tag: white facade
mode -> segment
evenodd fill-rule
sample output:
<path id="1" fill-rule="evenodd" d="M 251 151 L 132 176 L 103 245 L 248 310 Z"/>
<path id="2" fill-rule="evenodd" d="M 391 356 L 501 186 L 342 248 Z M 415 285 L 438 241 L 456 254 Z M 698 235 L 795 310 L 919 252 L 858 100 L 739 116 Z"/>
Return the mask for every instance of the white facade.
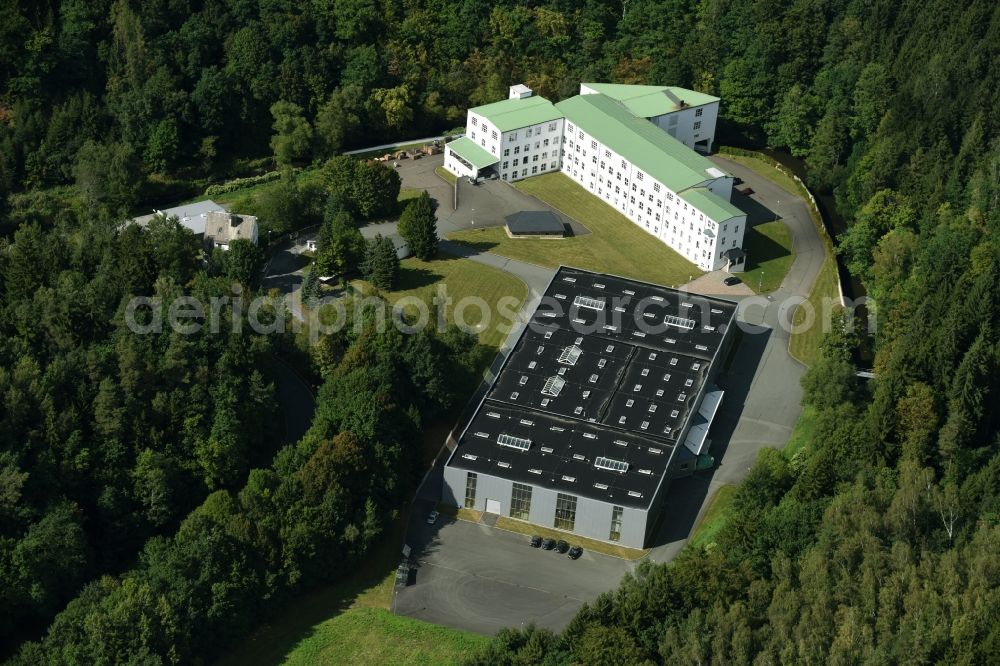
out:
<path id="1" fill-rule="evenodd" d="M 653 115 L 642 115 L 647 119 L 693 150 L 710 154 L 714 142 L 719 110 L 719 101 L 712 101 L 701 104 L 689 104 L 667 89 L 663 93 L 671 103 L 681 102 L 676 110 Z M 581 83 L 580 94 L 600 94 L 600 91 Z M 707 97 L 699 94 L 698 99 Z"/>
<path id="2" fill-rule="evenodd" d="M 466 135 L 488 152 L 499 159 L 497 168 L 500 179 L 513 181 L 546 172 L 559 169 L 564 120 L 560 118 L 507 131 L 500 131 L 484 117 L 470 110 L 468 114 Z M 454 171 L 458 175 L 467 175 Z"/>
<path id="3" fill-rule="evenodd" d="M 666 114 L 653 117 L 649 120 L 691 149 L 703 152 L 711 152 L 718 115 L 719 103 L 715 102 L 703 106 L 686 108 Z"/>
<path id="4" fill-rule="evenodd" d="M 450 146 L 446 146 L 444 154 L 444 167 L 449 171 L 459 177 L 476 178 L 478 175 L 478 169 L 474 166 L 470 164 L 455 153 Z"/>
<path id="5" fill-rule="evenodd" d="M 560 169 L 584 188 L 616 209 L 640 227 L 705 271 L 727 268 L 726 250 L 742 248 L 747 216 L 726 213 L 726 219 L 712 219 L 723 215 L 718 207 L 698 196 L 699 190 L 712 192 L 729 205 L 734 179 L 716 168 L 706 169 L 705 180 L 677 193 L 575 125 L 571 117 L 548 119 L 540 123 L 511 128 L 509 111 L 495 117 L 509 129 L 501 130 L 484 115 L 471 108 L 467 115 L 466 137 L 499 161 L 492 167 L 502 180 L 513 181 Z M 704 96 L 698 100 L 713 99 L 697 106 L 682 102 L 674 90 L 650 87 L 655 95 L 666 95 L 629 110 L 635 117 L 640 110 L 659 111 L 676 106 L 676 110 L 645 118 L 690 149 L 705 152 L 711 151 L 718 114 L 718 99 Z M 474 177 L 482 173 L 446 149 L 445 167 L 455 175 Z M 510 87 L 509 100 L 525 100 L 531 97 L 530 89 L 522 85 Z M 605 94 L 582 83 L 581 94 Z M 702 201 L 709 210 L 702 210 L 684 198 Z"/>
<path id="6" fill-rule="evenodd" d="M 640 227 L 666 244 L 704 271 L 723 269 L 727 262 L 723 255 L 726 249 L 742 246 L 746 222 L 745 216 L 718 222 L 681 198 L 678 194 L 653 178 L 573 124 L 570 118 L 565 123 L 563 172 L 590 192 L 612 206 Z M 729 201 L 733 179 L 724 175 L 708 179 L 700 185 Z"/>

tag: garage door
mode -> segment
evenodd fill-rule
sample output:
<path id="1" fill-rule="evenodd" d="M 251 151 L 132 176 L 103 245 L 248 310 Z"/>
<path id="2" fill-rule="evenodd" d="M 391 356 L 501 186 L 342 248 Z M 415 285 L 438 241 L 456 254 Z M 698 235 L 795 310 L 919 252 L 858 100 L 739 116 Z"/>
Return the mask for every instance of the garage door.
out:
<path id="1" fill-rule="evenodd" d="M 486 513 L 500 514 L 501 506 L 499 500 L 491 499 L 486 499 Z"/>

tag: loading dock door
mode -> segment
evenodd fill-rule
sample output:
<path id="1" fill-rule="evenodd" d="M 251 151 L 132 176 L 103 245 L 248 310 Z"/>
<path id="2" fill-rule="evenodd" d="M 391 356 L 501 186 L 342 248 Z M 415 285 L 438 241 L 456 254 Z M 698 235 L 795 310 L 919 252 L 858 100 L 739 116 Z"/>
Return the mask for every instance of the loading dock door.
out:
<path id="1" fill-rule="evenodd" d="M 499 500 L 491 499 L 486 498 L 486 512 L 495 514 L 499 515 L 501 510 L 501 506 Z"/>

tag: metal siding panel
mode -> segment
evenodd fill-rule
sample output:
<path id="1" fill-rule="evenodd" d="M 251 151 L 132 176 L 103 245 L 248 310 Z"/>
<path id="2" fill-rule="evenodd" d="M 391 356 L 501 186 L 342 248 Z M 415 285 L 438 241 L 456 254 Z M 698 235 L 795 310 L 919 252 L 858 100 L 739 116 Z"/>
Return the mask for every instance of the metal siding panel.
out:
<path id="1" fill-rule="evenodd" d="M 501 507 L 500 515 L 505 516 L 509 515 L 512 486 L 512 481 L 498 477 L 483 473 L 478 473 L 477 483 L 476 504 L 476 510 L 485 511 L 486 507 L 486 499 L 490 499 L 499 500 Z"/>
<path id="2" fill-rule="evenodd" d="M 543 526 L 551 528 L 554 526 L 554 522 L 557 492 L 549 489 L 537 486 L 532 486 L 532 498 L 530 512 L 530 522 Z"/>
<path id="3" fill-rule="evenodd" d="M 625 507 L 622 517 L 621 538 L 619 543 L 624 546 L 635 548 L 641 548 L 645 547 L 646 532 L 647 524 L 647 512 L 643 510 Z"/>
<path id="4" fill-rule="evenodd" d="M 465 490 L 467 474 L 465 470 L 458 469 L 446 466 L 443 471 L 442 503 L 458 507 L 464 507 Z"/>

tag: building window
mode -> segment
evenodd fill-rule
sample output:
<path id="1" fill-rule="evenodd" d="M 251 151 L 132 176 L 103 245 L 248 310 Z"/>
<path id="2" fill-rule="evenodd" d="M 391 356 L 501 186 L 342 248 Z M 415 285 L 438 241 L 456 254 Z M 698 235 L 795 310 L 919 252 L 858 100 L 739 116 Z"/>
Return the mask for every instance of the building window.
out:
<path id="1" fill-rule="evenodd" d="M 571 531 L 574 530 L 577 499 L 576 497 L 568 494 L 558 493 L 555 514 L 554 528 Z"/>
<path id="2" fill-rule="evenodd" d="M 505 161 L 502 165 L 502 170 L 506 170 L 508 168 L 509 162 Z"/>
<path id="3" fill-rule="evenodd" d="M 658 183 L 654 183 L 653 190 L 653 191 L 658 193 L 660 190 L 660 184 Z"/>
<path id="4" fill-rule="evenodd" d="M 547 167 L 547 165 L 543 163 L 540 166 L 541 171 L 545 171 Z"/>
<path id="5" fill-rule="evenodd" d="M 520 152 L 520 146 L 515 146 L 514 150 L 514 154 L 519 154 Z"/>
<path id="6" fill-rule="evenodd" d="M 532 491 L 532 486 L 519 483 L 513 483 L 510 511 L 510 517 L 522 520 L 529 520 Z"/>
<path id="7" fill-rule="evenodd" d="M 471 123 L 473 127 L 477 126 L 477 119 L 474 115 L 471 119 Z"/>
<path id="8" fill-rule="evenodd" d="M 701 121 L 695 121 L 694 124 L 693 129 L 695 130 L 699 130 L 701 126 Z"/>
<path id="9" fill-rule="evenodd" d="M 555 131 L 557 128 L 557 123 L 553 122 L 549 124 L 548 129 L 550 131 Z"/>
<path id="10" fill-rule="evenodd" d="M 472 472 L 467 472 L 467 479 L 465 499 L 465 508 L 474 508 L 476 500 L 477 474 Z"/>
<path id="11" fill-rule="evenodd" d="M 644 176 L 645 175 L 641 172 L 637 172 L 636 180 L 642 181 Z"/>
<path id="12" fill-rule="evenodd" d="M 536 174 L 538 171 L 538 167 L 536 166 L 532 166 L 532 174 Z"/>
<path id="13" fill-rule="evenodd" d="M 696 109 L 695 113 L 695 117 L 701 117 L 703 112 L 703 109 L 699 108 L 700 109 Z"/>
<path id="14" fill-rule="evenodd" d="M 476 135 L 475 131 L 472 131 L 470 135 L 471 139 L 475 141 Z"/>
<path id="15" fill-rule="evenodd" d="M 606 158 L 610 159 L 611 155 L 610 151 L 609 150 L 605 150 L 605 158 Z"/>
<path id="16" fill-rule="evenodd" d="M 509 138 L 512 141 L 516 140 L 518 135 L 517 132 L 512 132 Z"/>

